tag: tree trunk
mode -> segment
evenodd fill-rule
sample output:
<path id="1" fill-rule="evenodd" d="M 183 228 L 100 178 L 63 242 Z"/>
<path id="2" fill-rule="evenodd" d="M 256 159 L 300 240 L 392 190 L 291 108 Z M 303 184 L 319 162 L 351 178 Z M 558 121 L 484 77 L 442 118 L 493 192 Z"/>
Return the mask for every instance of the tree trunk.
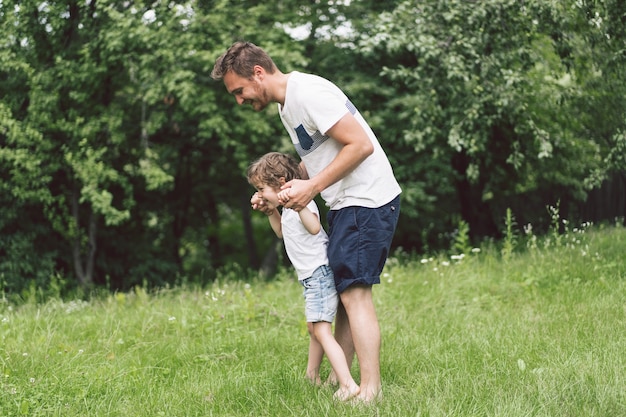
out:
<path id="1" fill-rule="evenodd" d="M 245 194 L 242 194 L 241 202 L 242 224 L 243 222 L 244 233 L 247 245 L 246 244 L 249 264 L 254 268 L 259 268 L 259 260 L 256 242 L 254 236 L 251 215 L 251 210 L 249 200 L 249 196 Z"/>
<path id="2" fill-rule="evenodd" d="M 452 164 L 458 176 L 455 183 L 462 219 L 467 222 L 470 228 L 470 235 L 472 239 L 489 236 L 498 236 L 499 232 L 498 228 L 494 221 L 491 208 L 482 198 L 484 188 L 483 177 L 483 173 L 481 173 L 477 184 L 472 184 L 468 179 L 466 173 L 469 163 L 469 159 L 464 153 L 460 153 L 453 157 Z"/>
<path id="3" fill-rule="evenodd" d="M 86 289 L 93 287 L 93 275 L 95 262 L 96 246 L 96 240 L 97 224 L 95 214 L 91 211 L 89 216 L 88 235 L 86 260 L 83 260 L 82 252 L 80 215 L 79 200 L 79 191 L 75 185 L 72 194 L 72 213 L 75 229 L 73 247 L 73 256 L 74 270 L 79 284 L 81 288 Z"/>

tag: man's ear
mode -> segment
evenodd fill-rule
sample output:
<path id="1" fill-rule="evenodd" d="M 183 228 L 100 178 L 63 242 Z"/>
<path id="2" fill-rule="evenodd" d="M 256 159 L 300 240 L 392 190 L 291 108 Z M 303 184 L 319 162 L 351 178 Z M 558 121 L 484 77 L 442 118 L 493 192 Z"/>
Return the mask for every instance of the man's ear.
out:
<path id="1" fill-rule="evenodd" d="M 259 77 L 261 80 L 265 76 L 265 72 L 264 68 L 259 65 L 255 65 L 253 68 L 253 73 L 255 77 Z"/>

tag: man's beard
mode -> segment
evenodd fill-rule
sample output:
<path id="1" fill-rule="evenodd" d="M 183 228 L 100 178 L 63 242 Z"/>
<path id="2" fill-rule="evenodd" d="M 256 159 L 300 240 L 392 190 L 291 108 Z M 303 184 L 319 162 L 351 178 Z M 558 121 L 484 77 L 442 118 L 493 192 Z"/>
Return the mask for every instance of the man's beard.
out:
<path id="1" fill-rule="evenodd" d="M 270 101 L 269 96 L 266 89 L 261 88 L 257 83 L 255 86 L 255 92 L 257 92 L 257 98 L 249 102 L 255 111 L 259 112 L 265 109 L 269 105 Z"/>

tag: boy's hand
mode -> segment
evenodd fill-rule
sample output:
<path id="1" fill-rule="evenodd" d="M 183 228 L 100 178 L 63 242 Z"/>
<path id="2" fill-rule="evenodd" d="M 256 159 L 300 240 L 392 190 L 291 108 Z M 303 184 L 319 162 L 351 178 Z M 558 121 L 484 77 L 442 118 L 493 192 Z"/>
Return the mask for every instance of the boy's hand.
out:
<path id="1" fill-rule="evenodd" d="M 288 182 L 282 186 L 279 196 L 279 200 L 282 205 L 287 208 L 290 208 L 296 211 L 300 211 L 304 208 L 312 201 L 316 194 L 314 190 L 312 180 L 305 180 L 295 179 Z"/>
<path id="2" fill-rule="evenodd" d="M 252 209 L 259 211 L 269 216 L 274 213 L 275 207 L 265 200 L 258 195 L 258 193 L 254 193 L 250 201 Z"/>
<path id="3" fill-rule="evenodd" d="M 280 203 L 283 205 L 285 205 L 289 200 L 290 199 L 289 194 L 289 189 L 285 189 L 285 190 L 280 191 L 277 195 L 279 203 Z"/>

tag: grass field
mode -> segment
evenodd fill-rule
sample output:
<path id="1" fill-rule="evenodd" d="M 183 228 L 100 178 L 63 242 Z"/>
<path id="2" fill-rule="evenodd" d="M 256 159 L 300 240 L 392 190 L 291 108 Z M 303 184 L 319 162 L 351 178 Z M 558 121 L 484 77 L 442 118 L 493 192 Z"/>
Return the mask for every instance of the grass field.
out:
<path id="1" fill-rule="evenodd" d="M 149 294 L 139 287 L 134 292 L 95 296 L 90 301 L 53 299 L 44 303 L 26 302 L 17 306 L 0 300 L 0 416 L 427 416 L 626 416 L 626 230 L 622 227 L 592 227 L 543 238 L 512 240 L 506 250 L 490 244 L 460 256 L 411 257 L 400 253 L 390 259 L 374 295 L 383 336 L 381 367 L 385 399 L 370 407 L 333 402 L 331 388 L 314 388 L 303 379 L 308 342 L 300 290 L 288 270 L 275 281 L 239 282 L 234 270 L 208 288 L 172 288 Z M 360 374 L 356 364 L 352 369 L 357 382 Z M 330 370 L 325 360 L 324 375 Z"/>

